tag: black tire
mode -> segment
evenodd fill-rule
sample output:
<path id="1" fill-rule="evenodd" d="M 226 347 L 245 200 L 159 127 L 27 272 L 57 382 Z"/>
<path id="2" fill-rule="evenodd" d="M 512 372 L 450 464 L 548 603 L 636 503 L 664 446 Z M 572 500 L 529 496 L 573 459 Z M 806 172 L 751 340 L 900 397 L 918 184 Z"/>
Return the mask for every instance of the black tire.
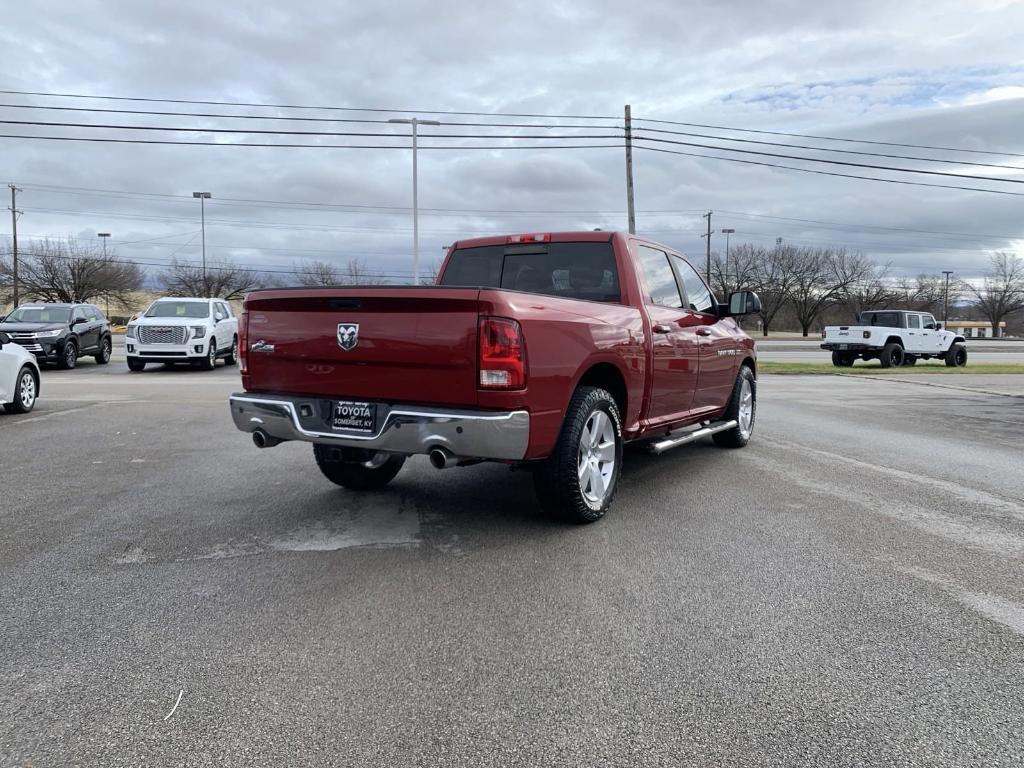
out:
<path id="1" fill-rule="evenodd" d="M 23 414 L 29 413 L 35 405 L 39 389 L 39 381 L 34 371 L 28 366 L 23 366 L 20 370 L 16 379 L 16 384 L 12 402 L 3 405 L 4 409 L 7 413 Z"/>
<path id="2" fill-rule="evenodd" d="M 904 358 L 904 348 L 899 344 L 894 342 L 885 345 L 880 354 L 880 363 L 883 368 L 899 367 L 903 364 Z"/>
<path id="3" fill-rule="evenodd" d="M 721 419 L 725 421 L 735 420 L 739 423 L 734 428 L 713 434 L 712 439 L 718 446 L 730 448 L 741 448 L 747 445 L 751 437 L 756 416 L 756 380 L 753 371 L 745 365 L 740 367 L 729 403 Z M 747 424 L 743 412 L 748 404 L 749 408 L 749 421 Z M 749 403 L 745 403 L 747 393 L 749 396 Z"/>
<path id="4" fill-rule="evenodd" d="M 911 366 L 915 365 L 918 359 L 917 357 L 910 355 L 904 355 L 903 366 Z"/>
<path id="5" fill-rule="evenodd" d="M 77 343 L 73 340 L 68 340 L 61 352 L 60 358 L 58 362 L 58 368 L 65 370 L 69 370 L 76 367 L 78 356 L 78 350 Z"/>
<path id="6" fill-rule="evenodd" d="M 228 354 L 224 359 L 225 365 L 233 365 L 236 363 L 238 356 L 238 339 L 236 335 L 232 341 L 232 346 Z"/>
<path id="7" fill-rule="evenodd" d="M 140 372 L 144 370 L 146 366 L 146 362 L 138 359 L 134 357 L 127 357 L 127 364 L 130 371 L 135 372 Z"/>
<path id="8" fill-rule="evenodd" d="M 208 353 L 204 359 L 199 364 L 203 370 L 212 370 L 216 367 L 217 352 L 215 340 L 211 339 Z"/>
<path id="9" fill-rule="evenodd" d="M 542 506 L 550 514 L 565 521 L 580 524 L 593 522 L 603 517 L 613 502 L 622 466 L 623 446 L 621 419 L 617 405 L 612 396 L 602 388 L 580 387 L 574 394 L 569 404 L 558 441 L 552 453 L 534 472 L 535 489 Z M 595 440 L 588 446 L 583 445 L 584 434 L 590 425 L 596 426 L 600 436 L 610 434 L 614 443 L 612 450 L 613 463 L 608 476 L 603 475 L 608 460 L 602 461 L 601 455 L 607 456 L 607 445 L 602 449 Z M 587 480 L 580 482 L 580 462 L 593 462 Z M 594 485 L 594 480 L 600 480 L 604 490 L 600 496 Z M 594 418 L 601 412 L 608 420 L 607 425 L 602 417 Z"/>
<path id="10" fill-rule="evenodd" d="M 953 343 L 945 356 L 945 363 L 947 367 L 962 367 L 966 366 L 968 357 L 966 347 L 960 343 Z"/>
<path id="11" fill-rule="evenodd" d="M 853 367 L 855 359 L 853 355 L 847 352 L 833 351 L 832 354 L 832 362 L 835 367 Z"/>
<path id="12" fill-rule="evenodd" d="M 94 356 L 96 363 L 101 365 L 105 365 L 109 363 L 112 351 L 112 342 L 109 336 L 101 340 L 100 352 Z"/>
<path id="13" fill-rule="evenodd" d="M 314 455 L 318 466 L 323 475 L 332 482 L 347 489 L 357 491 L 375 490 L 386 486 L 400 471 L 405 461 L 405 456 L 394 454 L 388 455 L 383 459 L 379 456 L 371 456 L 368 461 L 364 451 L 352 451 L 348 449 L 337 449 L 323 444 L 314 444 Z"/>

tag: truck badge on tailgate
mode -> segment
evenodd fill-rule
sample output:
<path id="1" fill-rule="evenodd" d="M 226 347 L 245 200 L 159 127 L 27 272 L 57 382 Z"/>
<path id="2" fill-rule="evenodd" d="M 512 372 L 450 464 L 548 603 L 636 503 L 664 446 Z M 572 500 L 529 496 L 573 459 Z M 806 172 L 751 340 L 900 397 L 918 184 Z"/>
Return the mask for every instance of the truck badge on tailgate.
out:
<path id="1" fill-rule="evenodd" d="M 358 337 L 359 325 L 355 323 L 339 323 L 337 327 L 337 338 L 338 344 L 344 351 L 350 351 L 358 345 Z"/>

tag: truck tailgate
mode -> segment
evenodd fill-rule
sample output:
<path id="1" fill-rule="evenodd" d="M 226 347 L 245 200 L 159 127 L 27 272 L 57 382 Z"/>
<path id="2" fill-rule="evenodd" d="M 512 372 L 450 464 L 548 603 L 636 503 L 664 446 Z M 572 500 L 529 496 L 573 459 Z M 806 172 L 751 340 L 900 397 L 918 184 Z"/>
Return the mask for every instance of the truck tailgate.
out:
<path id="1" fill-rule="evenodd" d="M 331 288 L 259 291 L 247 297 L 248 390 L 280 393 L 404 403 L 476 405 L 477 401 L 477 348 L 479 288 L 398 287 Z"/>

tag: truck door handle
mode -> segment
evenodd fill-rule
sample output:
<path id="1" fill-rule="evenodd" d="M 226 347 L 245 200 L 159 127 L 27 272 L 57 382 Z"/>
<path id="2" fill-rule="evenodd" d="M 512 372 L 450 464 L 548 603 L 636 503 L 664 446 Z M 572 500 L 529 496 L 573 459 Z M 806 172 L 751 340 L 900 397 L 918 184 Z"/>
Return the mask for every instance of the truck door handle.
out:
<path id="1" fill-rule="evenodd" d="M 710 329 L 702 327 L 696 328 L 696 334 L 700 336 L 710 336 L 711 334 Z"/>
<path id="2" fill-rule="evenodd" d="M 655 324 L 652 329 L 654 333 L 663 334 L 671 333 L 673 329 L 671 325 L 667 324 Z"/>

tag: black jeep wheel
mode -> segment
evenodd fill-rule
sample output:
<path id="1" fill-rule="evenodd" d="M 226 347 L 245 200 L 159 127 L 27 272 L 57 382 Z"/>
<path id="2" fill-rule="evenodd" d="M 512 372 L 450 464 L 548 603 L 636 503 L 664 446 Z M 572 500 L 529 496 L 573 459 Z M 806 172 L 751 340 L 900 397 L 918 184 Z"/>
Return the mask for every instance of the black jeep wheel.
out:
<path id="1" fill-rule="evenodd" d="M 958 343 L 953 343 L 945 356 L 945 363 L 947 367 L 964 367 L 967 363 L 967 351 L 965 345 Z"/>
<path id="2" fill-rule="evenodd" d="M 581 387 L 574 394 L 570 402 L 558 441 L 552 453 L 534 473 L 535 489 L 544 509 L 555 516 L 572 523 L 589 523 L 598 520 L 607 512 L 614 498 L 621 469 L 623 450 L 621 419 L 617 405 L 611 395 L 605 390 L 591 387 Z"/>
<path id="3" fill-rule="evenodd" d="M 405 461 L 405 456 L 378 452 L 372 453 L 350 449 L 339 449 L 331 446 L 314 443 L 314 455 L 319 469 L 328 480 L 350 490 L 362 491 L 379 489 L 387 485 L 400 471 Z"/>
<path id="4" fill-rule="evenodd" d="M 881 367 L 886 368 L 899 367 L 903 364 L 904 358 L 904 348 L 898 343 L 893 342 L 885 345 L 880 354 L 880 359 Z"/>
<path id="5" fill-rule="evenodd" d="M 832 353 L 832 362 L 835 367 L 852 367 L 854 364 L 855 358 L 853 354 L 848 352 L 834 351 Z"/>

